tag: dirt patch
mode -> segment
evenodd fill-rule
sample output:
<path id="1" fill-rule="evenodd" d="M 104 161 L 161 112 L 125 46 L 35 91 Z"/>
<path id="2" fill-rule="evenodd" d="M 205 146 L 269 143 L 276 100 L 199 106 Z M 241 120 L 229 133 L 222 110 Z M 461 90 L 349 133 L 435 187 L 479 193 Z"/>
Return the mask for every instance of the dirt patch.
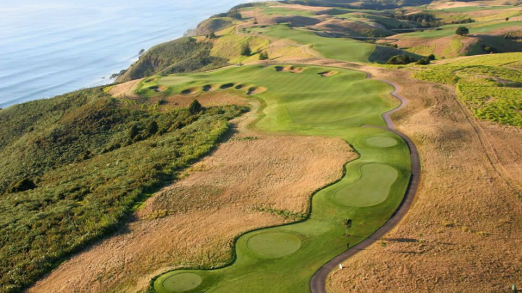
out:
<path id="1" fill-rule="evenodd" d="M 139 80 L 134 80 L 112 86 L 108 92 L 111 95 L 116 98 L 121 98 L 136 99 L 141 97 L 135 93 L 134 90 L 135 90 L 137 85 L 143 80 L 141 79 L 137 79 Z"/>
<path id="2" fill-rule="evenodd" d="M 260 207 L 285 210 L 304 214 L 309 208 L 309 197 L 313 191 L 342 176 L 342 165 L 357 156 L 344 141 L 338 139 L 310 137 L 268 136 L 246 131 L 242 125 L 239 130 L 228 142 L 224 143 L 210 156 L 193 166 L 187 173 L 185 178 L 159 192 L 146 202 L 144 208 L 135 213 L 133 221 L 129 223 L 114 236 L 95 245 L 62 264 L 48 276 L 31 288 L 28 292 L 134 292 L 146 288 L 151 278 L 164 271 L 182 266 L 206 266 L 226 263 L 230 258 L 232 239 L 242 233 L 255 228 L 285 223 L 290 220 L 272 213 L 260 211 Z"/>

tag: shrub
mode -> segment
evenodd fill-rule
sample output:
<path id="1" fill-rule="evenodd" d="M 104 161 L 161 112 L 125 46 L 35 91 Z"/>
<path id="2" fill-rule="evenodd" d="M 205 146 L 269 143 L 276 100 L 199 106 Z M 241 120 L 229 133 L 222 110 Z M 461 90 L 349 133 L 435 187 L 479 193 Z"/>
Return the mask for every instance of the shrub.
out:
<path id="1" fill-rule="evenodd" d="M 146 129 L 149 134 L 152 135 L 156 134 L 158 131 L 158 125 L 156 121 L 152 121 L 148 123 Z"/>
<path id="2" fill-rule="evenodd" d="M 469 29 L 467 27 L 461 26 L 462 27 L 458 27 L 456 31 L 456 34 L 463 36 L 467 36 L 469 33 Z"/>
<path id="3" fill-rule="evenodd" d="M 242 46 L 241 51 L 240 55 L 241 54 L 243 56 L 250 56 L 252 51 L 251 50 L 251 49 L 248 43 L 246 43 L 246 44 Z"/>
<path id="4" fill-rule="evenodd" d="M 259 60 L 268 60 L 269 58 L 268 53 L 266 51 L 262 51 L 264 52 L 261 52 L 259 56 Z"/>
<path id="5" fill-rule="evenodd" d="M 391 57 L 387 62 L 387 64 L 408 64 L 412 62 L 415 62 L 415 60 L 413 57 L 406 55 L 398 55 Z"/>
<path id="6" fill-rule="evenodd" d="M 24 178 L 12 185 L 10 189 L 9 188 L 9 193 L 12 193 L 25 191 L 30 190 L 36 188 L 36 184 L 30 179 L 28 178 Z"/>
<path id="7" fill-rule="evenodd" d="M 190 105 L 189 108 L 189 112 L 194 115 L 200 113 L 202 111 L 202 107 L 198 100 L 194 100 Z"/>
<path id="8" fill-rule="evenodd" d="M 418 65 L 426 65 L 430 64 L 430 58 L 428 57 L 424 57 L 422 58 L 415 63 Z"/>
<path id="9" fill-rule="evenodd" d="M 435 60 L 436 58 L 434 54 L 431 54 L 427 57 L 431 60 Z"/>

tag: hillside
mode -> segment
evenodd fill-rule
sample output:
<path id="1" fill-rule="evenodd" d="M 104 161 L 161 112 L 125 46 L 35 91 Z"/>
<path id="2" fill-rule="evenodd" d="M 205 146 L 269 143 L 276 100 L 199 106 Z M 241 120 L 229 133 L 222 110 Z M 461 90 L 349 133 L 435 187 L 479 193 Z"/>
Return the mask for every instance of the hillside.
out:
<path id="1" fill-rule="evenodd" d="M 41 100 L 10 107 L 0 112 L 1 139 L 0 154 L 3 158 L 0 164 L 0 232 L 2 236 L 0 254 L 0 287 L 2 292 L 16 292 L 32 283 L 73 252 L 80 250 L 95 240 L 109 233 L 119 225 L 134 205 L 156 188 L 172 180 L 179 171 L 212 149 L 228 128 L 227 120 L 241 113 L 243 108 L 232 106 L 208 109 L 198 112 L 181 109 L 165 112 L 153 107 L 139 107 L 113 99 L 100 88 L 95 88 L 76 92 L 47 100 Z"/>

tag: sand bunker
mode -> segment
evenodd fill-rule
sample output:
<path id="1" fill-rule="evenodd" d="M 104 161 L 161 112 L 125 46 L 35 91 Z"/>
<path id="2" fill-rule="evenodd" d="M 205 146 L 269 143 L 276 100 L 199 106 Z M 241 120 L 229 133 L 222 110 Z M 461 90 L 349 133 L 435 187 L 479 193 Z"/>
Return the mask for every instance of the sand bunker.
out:
<path id="1" fill-rule="evenodd" d="M 326 71 L 324 72 L 318 73 L 320 76 L 325 77 L 334 76 L 332 75 L 338 74 L 338 71 Z"/>

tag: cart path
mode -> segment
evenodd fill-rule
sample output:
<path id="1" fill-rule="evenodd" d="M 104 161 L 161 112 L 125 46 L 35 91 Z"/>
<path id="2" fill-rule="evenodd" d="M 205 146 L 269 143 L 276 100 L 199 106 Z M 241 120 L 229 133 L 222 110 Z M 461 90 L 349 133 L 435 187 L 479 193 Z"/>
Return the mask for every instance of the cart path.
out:
<path id="1" fill-rule="evenodd" d="M 331 260 L 320 268 L 312 277 L 310 283 L 310 288 L 312 293 L 326 293 L 326 280 L 330 272 L 337 267 L 344 261 L 369 247 L 395 228 L 404 217 L 412 205 L 419 184 L 420 174 L 420 161 L 417 148 L 411 139 L 401 132 L 397 130 L 390 116 L 394 113 L 404 108 L 409 101 L 398 93 L 400 87 L 396 84 L 387 80 L 377 79 L 390 85 L 395 88 L 391 95 L 400 100 L 401 104 L 394 109 L 384 113 L 383 117 L 388 127 L 381 127 L 392 132 L 393 132 L 402 138 L 407 144 L 410 152 L 411 162 L 411 176 L 407 191 L 399 207 L 384 225 L 368 238 Z M 366 72 L 367 78 L 371 78 L 371 74 Z M 374 126 L 365 126 L 368 127 L 376 127 Z"/>

